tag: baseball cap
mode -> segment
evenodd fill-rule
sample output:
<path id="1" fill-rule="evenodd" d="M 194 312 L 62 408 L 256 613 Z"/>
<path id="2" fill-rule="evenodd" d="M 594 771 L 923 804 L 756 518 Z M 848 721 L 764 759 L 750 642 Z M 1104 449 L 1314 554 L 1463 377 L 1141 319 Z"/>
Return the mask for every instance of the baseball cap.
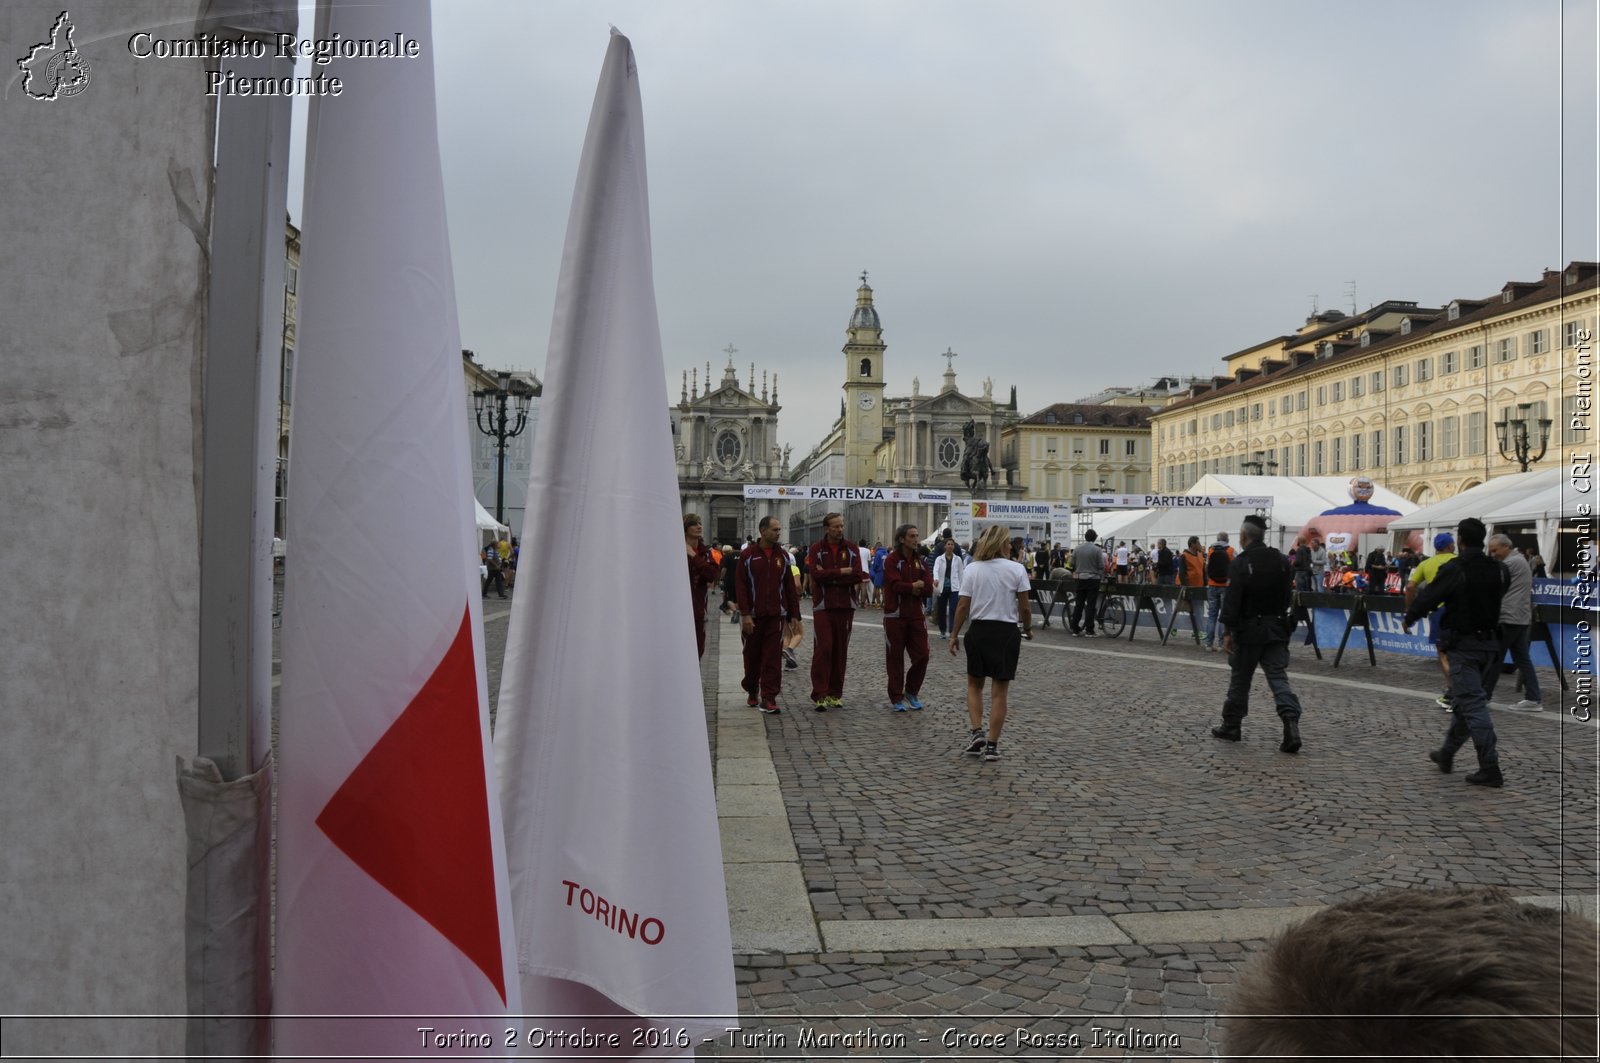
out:
<path id="1" fill-rule="evenodd" d="M 1454 539 L 1450 532 L 1440 532 L 1433 538 L 1433 546 L 1436 551 L 1446 550 L 1454 546 Z"/>

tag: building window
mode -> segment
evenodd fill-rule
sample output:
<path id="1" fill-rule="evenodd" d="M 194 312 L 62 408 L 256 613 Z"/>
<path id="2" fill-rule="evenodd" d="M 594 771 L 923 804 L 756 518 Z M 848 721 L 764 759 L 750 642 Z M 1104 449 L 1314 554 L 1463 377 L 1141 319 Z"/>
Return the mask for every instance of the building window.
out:
<path id="1" fill-rule="evenodd" d="M 940 466 L 945 469 L 952 469 L 958 466 L 960 458 L 960 444 L 952 437 L 946 436 L 939 441 L 937 454 Z"/>
<path id="2" fill-rule="evenodd" d="M 1569 395 L 1563 398 L 1562 418 L 1560 439 L 1563 444 L 1583 443 L 1592 424 L 1590 414 L 1593 405 L 1585 396 Z M 1581 397 L 1584 400 L 1582 410 L 1579 404 Z"/>
<path id="3" fill-rule="evenodd" d="M 1515 337 L 1505 337 L 1498 341 L 1495 348 L 1495 362 L 1500 363 L 1512 361 L 1517 357 L 1517 346 Z"/>
<path id="4" fill-rule="evenodd" d="M 1336 474 L 1343 472 L 1343 437 L 1334 437 L 1331 441 L 1331 471 Z"/>
<path id="5" fill-rule="evenodd" d="M 1105 457 L 1110 455 L 1111 451 L 1111 441 L 1107 438 L 1101 438 L 1099 441 L 1099 447 L 1098 452 L 1100 456 Z"/>
<path id="6" fill-rule="evenodd" d="M 1130 457 L 1135 457 L 1137 450 L 1137 439 L 1127 439 L 1125 442 L 1125 456 Z"/>
<path id="7" fill-rule="evenodd" d="M 1528 334 L 1528 354 L 1537 355 L 1547 353 L 1548 349 L 1548 331 L 1540 329 Z"/>
<path id="8" fill-rule="evenodd" d="M 1418 360 L 1416 364 L 1416 381 L 1421 382 L 1426 381 L 1432 378 L 1433 374 L 1433 358 L 1430 356 Z"/>
<path id="9" fill-rule="evenodd" d="M 1222 423 L 1222 417 L 1221 413 L 1214 413 L 1212 417 L 1211 428 L 1214 431 L 1220 430 Z"/>
<path id="10" fill-rule="evenodd" d="M 281 402 L 286 405 L 292 404 L 292 383 L 295 352 L 293 347 L 285 346 L 282 352 L 281 383 Z"/>
<path id="11" fill-rule="evenodd" d="M 1400 388 L 1406 386 L 1408 382 L 1408 367 L 1404 364 L 1393 366 L 1393 387 Z"/>
<path id="12" fill-rule="evenodd" d="M 1382 371 L 1376 371 L 1370 374 L 1370 390 L 1375 395 L 1383 392 L 1385 383 L 1384 379 L 1384 375 Z"/>
<path id="13" fill-rule="evenodd" d="M 1465 369 L 1475 369 L 1484 368 L 1485 362 L 1484 349 L 1482 345 L 1473 345 L 1467 349 Z"/>
<path id="14" fill-rule="evenodd" d="M 1569 321 L 1563 324 L 1563 345 L 1565 349 L 1574 349 L 1582 345 L 1587 344 L 1591 337 L 1588 330 L 1578 321 Z"/>
<path id="15" fill-rule="evenodd" d="M 1382 430 L 1374 430 L 1370 436 L 1372 454 L 1370 460 L 1373 467 L 1382 467 L 1384 460 L 1384 452 L 1383 448 L 1384 434 Z"/>
<path id="16" fill-rule="evenodd" d="M 1460 418 L 1456 416 L 1446 416 L 1440 420 L 1440 457 L 1447 459 L 1459 457 L 1460 447 Z"/>
<path id="17" fill-rule="evenodd" d="M 1362 433 L 1356 432 L 1350 438 L 1350 461 L 1352 470 L 1359 471 L 1362 467 Z"/>
<path id="18" fill-rule="evenodd" d="M 1415 434 L 1415 460 L 1419 462 L 1425 462 L 1432 459 L 1432 421 L 1422 421 L 1416 425 L 1417 430 Z"/>
<path id="19" fill-rule="evenodd" d="M 1459 352 L 1451 351 L 1442 355 L 1441 375 L 1448 375 L 1457 372 L 1459 368 Z"/>
<path id="20" fill-rule="evenodd" d="M 1327 390 L 1326 386 L 1318 386 L 1316 393 L 1316 402 L 1319 407 L 1327 404 Z"/>
<path id="21" fill-rule="evenodd" d="M 1325 464 L 1325 455 L 1326 447 L 1324 441 L 1318 440 L 1313 445 L 1313 461 L 1314 475 L 1324 475 L 1326 471 Z"/>
<path id="22" fill-rule="evenodd" d="M 1251 407 L 1251 421 L 1260 421 L 1262 418 L 1262 403 L 1254 403 Z"/>
<path id="23" fill-rule="evenodd" d="M 1331 385 L 1332 397 L 1332 401 L 1336 403 L 1344 401 L 1344 383 L 1341 381 Z"/>
<path id="24" fill-rule="evenodd" d="M 1234 411 L 1230 409 L 1225 414 L 1224 423 L 1226 427 L 1232 427 L 1235 423 L 1235 415 Z"/>
<path id="25" fill-rule="evenodd" d="M 1074 438 L 1071 440 L 1072 454 L 1074 458 L 1082 458 L 1084 451 L 1084 442 L 1082 438 Z"/>
<path id="26" fill-rule="evenodd" d="M 1485 433 L 1486 415 L 1484 411 L 1475 411 L 1467 414 L 1467 455 L 1478 455 L 1484 453 L 1486 440 Z"/>
<path id="27" fill-rule="evenodd" d="M 719 461 L 725 465 L 731 466 L 737 463 L 742 452 L 742 447 L 737 434 L 730 430 L 725 430 L 718 436 L 716 444 L 716 455 Z"/>
<path id="28" fill-rule="evenodd" d="M 1307 452 L 1306 444 L 1301 443 L 1296 445 L 1296 451 L 1297 475 L 1303 476 L 1306 475 Z"/>
<path id="29" fill-rule="evenodd" d="M 1283 470 L 1284 475 L 1289 475 L 1290 447 L 1284 446 L 1279 453 L 1279 468 Z"/>
<path id="30" fill-rule="evenodd" d="M 872 368 L 870 358 L 864 358 L 860 360 L 859 371 L 860 377 L 870 377 Z"/>
<path id="31" fill-rule="evenodd" d="M 297 285 L 298 271 L 297 267 L 286 262 L 285 288 L 288 293 L 293 294 L 297 292 Z"/>
<path id="32" fill-rule="evenodd" d="M 1294 407 L 1294 399 L 1293 395 L 1283 395 L 1281 403 L 1281 410 L 1284 414 L 1288 414 L 1292 412 Z"/>
<path id="33" fill-rule="evenodd" d="M 1394 465 L 1406 465 L 1406 426 L 1402 425 L 1394 428 L 1393 433 L 1393 443 Z"/>
<path id="34" fill-rule="evenodd" d="M 1300 411 L 1306 410 L 1308 406 L 1308 400 L 1309 396 L 1308 391 L 1303 391 L 1297 394 L 1296 409 Z"/>
<path id="35" fill-rule="evenodd" d="M 1350 380 L 1349 387 L 1350 397 L 1353 399 L 1360 398 L 1364 392 L 1364 382 L 1362 377 L 1356 376 Z"/>

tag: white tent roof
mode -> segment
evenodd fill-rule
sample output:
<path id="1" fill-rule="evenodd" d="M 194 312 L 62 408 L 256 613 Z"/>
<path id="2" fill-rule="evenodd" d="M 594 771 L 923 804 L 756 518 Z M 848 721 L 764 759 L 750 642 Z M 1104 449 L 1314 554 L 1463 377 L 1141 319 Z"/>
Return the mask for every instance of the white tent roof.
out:
<path id="1" fill-rule="evenodd" d="M 1327 510 L 1351 504 L 1348 476 L 1296 477 L 1209 474 L 1197 481 L 1185 494 L 1214 495 L 1270 496 L 1275 500 L 1269 512 L 1272 527 L 1268 540 L 1276 545 L 1288 540 L 1300 527 Z M 1248 510 L 1171 508 L 1108 513 L 1094 517 L 1093 526 L 1101 540 L 1110 537 L 1148 542 L 1161 537 L 1180 544 L 1190 535 L 1199 535 L 1203 542 L 1213 541 L 1218 532 L 1228 532 L 1231 539 Z M 1408 514 L 1417 507 L 1394 492 L 1376 485 L 1371 503 Z"/>
<path id="2" fill-rule="evenodd" d="M 1411 512 L 1393 522 L 1391 528 L 1399 530 L 1422 529 L 1453 529 L 1465 516 L 1477 516 L 1488 525 L 1538 522 L 1567 516 L 1576 517 L 1576 504 L 1589 498 L 1571 489 L 1568 479 L 1568 469 L 1558 467 L 1535 472 L 1512 474 L 1494 478 L 1442 501 Z"/>
<path id="3" fill-rule="evenodd" d="M 503 531 L 509 533 L 510 529 L 508 525 L 502 524 L 495 520 L 494 516 L 486 510 L 482 503 L 475 499 L 474 503 L 476 512 L 475 516 L 477 528 L 481 531 Z"/>

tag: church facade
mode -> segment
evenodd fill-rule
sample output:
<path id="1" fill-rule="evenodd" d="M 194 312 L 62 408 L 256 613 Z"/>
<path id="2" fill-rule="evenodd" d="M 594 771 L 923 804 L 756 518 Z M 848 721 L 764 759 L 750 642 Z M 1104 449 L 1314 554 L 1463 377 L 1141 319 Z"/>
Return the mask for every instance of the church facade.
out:
<path id="1" fill-rule="evenodd" d="M 1020 501 L 1024 488 L 1010 485 L 1000 463 L 1001 430 L 1018 417 L 1014 392 L 1007 403 L 994 400 L 992 380 L 984 380 L 981 396 L 966 395 L 958 386 L 953 363 L 958 354 L 947 348 L 941 386 L 937 392 L 924 394 L 918 377 L 912 377 L 910 395 L 889 396 L 882 322 L 863 272 L 843 345 L 843 403 L 840 417 L 814 449 L 796 465 L 787 480 L 797 486 L 830 488 L 870 486 L 949 489 L 955 502 L 976 499 Z M 925 537 L 946 522 L 948 505 L 920 503 L 794 501 L 786 515 L 789 539 L 807 543 L 821 536 L 822 517 L 831 510 L 844 513 L 847 536 L 865 544 L 891 543 L 894 529 L 904 523 L 916 524 Z M 993 467 L 986 481 L 969 488 L 962 478 L 962 464 L 970 443 L 974 450 L 986 449 Z"/>
<path id="2" fill-rule="evenodd" d="M 701 515 L 707 540 L 717 543 L 739 542 L 755 534 L 755 505 L 742 497 L 744 484 L 780 484 L 790 481 L 788 449 L 777 445 L 778 403 L 777 376 L 773 374 L 769 385 L 765 371 L 758 392 L 753 362 L 746 386 L 741 386 L 732 358 L 736 350 L 730 345 L 725 351 L 729 357 L 719 382 L 713 387 L 711 364 L 706 362 L 704 386 L 700 382 L 698 369 L 685 373 L 679 402 L 670 413 L 682 510 Z M 782 516 L 782 507 L 764 503 L 763 513 L 770 510 Z"/>

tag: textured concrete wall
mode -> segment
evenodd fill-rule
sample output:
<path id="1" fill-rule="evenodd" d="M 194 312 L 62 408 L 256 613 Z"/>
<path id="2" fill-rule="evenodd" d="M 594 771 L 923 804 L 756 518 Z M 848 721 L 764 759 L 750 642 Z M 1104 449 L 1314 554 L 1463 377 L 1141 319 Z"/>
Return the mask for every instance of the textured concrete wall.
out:
<path id="1" fill-rule="evenodd" d="M 49 34 L 63 4 L 13 0 L 0 6 L 0 241 L 0 661 L 0 1013 L 182 1013 L 185 838 L 174 778 L 175 756 L 193 753 L 196 741 L 199 403 L 202 378 L 211 116 L 199 60 L 135 60 L 127 37 L 142 28 L 170 38 L 191 36 L 200 0 L 103 0 L 70 4 L 76 47 L 89 65 L 90 82 L 78 95 L 42 102 L 24 94 L 14 64 Z M 6 1024 L 6 1051 L 182 1053 L 181 1022 Z"/>

